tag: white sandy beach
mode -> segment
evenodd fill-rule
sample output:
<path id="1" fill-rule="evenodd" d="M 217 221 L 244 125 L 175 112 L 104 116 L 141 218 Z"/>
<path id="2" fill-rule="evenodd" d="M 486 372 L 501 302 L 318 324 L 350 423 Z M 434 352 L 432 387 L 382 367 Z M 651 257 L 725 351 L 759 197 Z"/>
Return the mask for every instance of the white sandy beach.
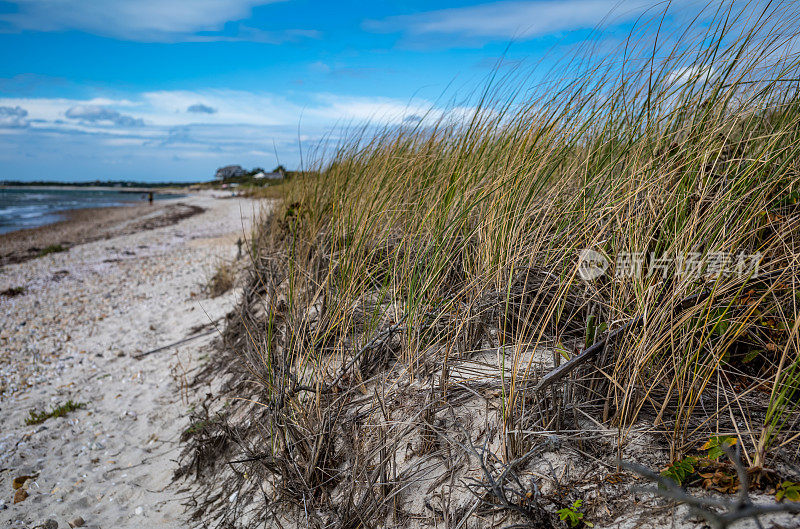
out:
<path id="1" fill-rule="evenodd" d="M 188 495 L 170 482 L 179 453 L 178 438 L 187 425 L 186 415 L 190 405 L 186 393 L 187 372 L 209 354 L 213 334 L 137 360 L 136 355 L 206 330 L 234 306 L 235 290 L 212 300 L 201 288 L 218 260 L 236 258 L 236 239 L 247 233 L 260 203 L 244 199 L 219 199 L 208 196 L 191 196 L 180 201 L 205 208 L 205 212 L 172 225 L 76 246 L 67 251 L 8 266 L 0 270 L 0 291 L 23 285 L 27 292 L 19 297 L 0 297 L 0 523 L 4 527 L 70 527 L 69 522 L 81 516 L 87 527 L 107 528 L 184 527 L 182 500 Z M 29 427 L 24 423 L 31 409 L 45 410 L 70 400 L 86 404 L 86 408 Z M 31 475 L 23 487 L 28 497 L 16 504 L 12 480 Z"/>

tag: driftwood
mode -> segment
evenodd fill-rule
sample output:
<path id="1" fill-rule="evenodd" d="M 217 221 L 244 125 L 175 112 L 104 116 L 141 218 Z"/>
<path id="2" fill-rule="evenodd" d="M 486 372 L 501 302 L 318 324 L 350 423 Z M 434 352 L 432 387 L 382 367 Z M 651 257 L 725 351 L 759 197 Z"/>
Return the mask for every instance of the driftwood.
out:
<path id="1" fill-rule="evenodd" d="M 639 325 L 643 320 L 643 316 L 641 315 L 633 320 L 614 330 L 609 332 L 603 339 L 597 341 L 578 355 L 546 374 L 538 383 L 535 387 L 536 392 L 562 379 L 579 366 L 592 359 L 604 350 L 605 345 L 616 338 L 620 334 Z"/>

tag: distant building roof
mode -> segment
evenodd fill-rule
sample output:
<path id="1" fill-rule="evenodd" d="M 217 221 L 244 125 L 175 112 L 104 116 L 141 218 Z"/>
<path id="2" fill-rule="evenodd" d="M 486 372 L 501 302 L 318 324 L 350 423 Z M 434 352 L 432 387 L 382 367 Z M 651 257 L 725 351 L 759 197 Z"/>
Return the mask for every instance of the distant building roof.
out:
<path id="1" fill-rule="evenodd" d="M 271 172 L 267 173 L 263 172 L 258 172 L 260 173 L 256 173 L 253 177 L 255 179 L 281 179 L 283 178 L 283 174 L 279 172 Z"/>
<path id="2" fill-rule="evenodd" d="M 236 177 L 242 176 L 245 172 L 243 168 L 239 165 L 231 165 L 219 168 L 216 172 L 216 178 L 221 179 Z"/>

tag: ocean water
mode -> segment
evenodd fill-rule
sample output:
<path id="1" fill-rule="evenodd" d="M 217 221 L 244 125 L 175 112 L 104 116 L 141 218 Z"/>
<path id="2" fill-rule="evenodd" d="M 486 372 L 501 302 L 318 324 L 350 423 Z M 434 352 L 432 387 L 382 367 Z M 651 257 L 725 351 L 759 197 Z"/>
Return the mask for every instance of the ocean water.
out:
<path id="1" fill-rule="evenodd" d="M 106 190 L 34 188 L 0 188 L 0 234 L 21 229 L 37 227 L 62 220 L 66 210 L 100 207 L 124 206 L 145 203 L 147 199 L 147 193 Z M 154 194 L 154 200 L 177 198 L 184 195 L 170 194 Z"/>

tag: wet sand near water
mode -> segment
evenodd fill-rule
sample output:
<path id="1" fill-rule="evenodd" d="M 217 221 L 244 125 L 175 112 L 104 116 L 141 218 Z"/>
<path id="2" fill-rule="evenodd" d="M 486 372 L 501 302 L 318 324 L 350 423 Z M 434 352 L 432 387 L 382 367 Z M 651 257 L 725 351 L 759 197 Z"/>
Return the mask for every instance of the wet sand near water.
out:
<path id="1" fill-rule="evenodd" d="M 57 245 L 66 249 L 76 245 L 169 225 L 201 212 L 203 208 L 183 199 L 163 200 L 152 204 L 71 210 L 63 213 L 65 220 L 39 227 L 0 234 L 0 266 L 21 262 L 38 257 L 44 249 Z"/>

